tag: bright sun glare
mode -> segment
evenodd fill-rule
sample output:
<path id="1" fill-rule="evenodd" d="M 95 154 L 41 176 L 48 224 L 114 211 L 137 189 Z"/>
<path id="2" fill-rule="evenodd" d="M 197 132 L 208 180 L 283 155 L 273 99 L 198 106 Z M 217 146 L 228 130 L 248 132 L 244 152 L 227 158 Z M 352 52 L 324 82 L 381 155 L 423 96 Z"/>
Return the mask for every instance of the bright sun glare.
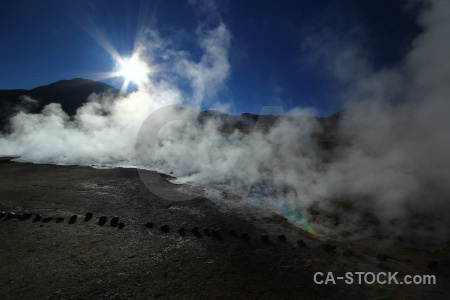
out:
<path id="1" fill-rule="evenodd" d="M 148 76 L 150 71 L 148 65 L 143 61 L 136 55 L 130 57 L 122 58 L 122 57 L 117 60 L 118 64 L 118 70 L 117 75 L 125 78 L 125 85 L 128 85 L 129 82 L 133 82 L 140 87 L 144 86 L 148 80 Z"/>

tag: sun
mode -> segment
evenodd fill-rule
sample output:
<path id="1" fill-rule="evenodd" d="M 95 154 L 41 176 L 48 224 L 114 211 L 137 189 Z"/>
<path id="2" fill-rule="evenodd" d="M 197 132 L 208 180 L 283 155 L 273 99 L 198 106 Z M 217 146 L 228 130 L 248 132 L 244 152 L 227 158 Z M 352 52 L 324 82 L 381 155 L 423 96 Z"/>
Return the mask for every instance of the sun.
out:
<path id="1" fill-rule="evenodd" d="M 116 60 L 117 62 L 117 70 L 116 75 L 124 78 L 125 80 L 124 86 L 127 86 L 131 82 L 135 83 L 139 87 L 143 87 L 148 83 L 150 70 L 146 62 L 140 59 L 139 55 L 135 54 L 130 57 L 120 57 Z"/>

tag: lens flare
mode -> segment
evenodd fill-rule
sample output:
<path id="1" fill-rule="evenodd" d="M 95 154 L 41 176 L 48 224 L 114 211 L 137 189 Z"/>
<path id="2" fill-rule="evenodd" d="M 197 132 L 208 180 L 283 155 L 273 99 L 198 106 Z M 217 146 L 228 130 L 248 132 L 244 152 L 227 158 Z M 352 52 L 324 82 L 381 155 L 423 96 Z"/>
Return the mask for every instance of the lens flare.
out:
<path id="1" fill-rule="evenodd" d="M 140 58 L 138 54 L 134 54 L 130 57 L 120 57 L 116 58 L 116 66 L 117 72 L 114 74 L 117 76 L 123 77 L 125 80 L 123 87 L 124 90 L 126 90 L 130 82 L 132 82 L 140 88 L 147 86 L 149 82 L 150 69 L 146 62 Z"/>

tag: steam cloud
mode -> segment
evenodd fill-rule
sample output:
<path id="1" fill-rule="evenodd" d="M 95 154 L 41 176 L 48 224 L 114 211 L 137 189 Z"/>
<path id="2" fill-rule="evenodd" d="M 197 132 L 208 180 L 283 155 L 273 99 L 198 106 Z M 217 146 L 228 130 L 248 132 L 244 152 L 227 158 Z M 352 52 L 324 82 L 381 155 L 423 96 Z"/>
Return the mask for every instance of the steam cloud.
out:
<path id="1" fill-rule="evenodd" d="M 160 140 L 145 159 L 147 167 L 179 176 L 179 181 L 238 190 L 268 187 L 277 194 L 269 197 L 275 207 L 287 207 L 300 211 L 325 232 L 373 233 L 382 236 L 397 236 L 443 238 L 450 227 L 450 218 L 447 213 L 450 208 L 450 140 L 447 130 L 450 126 L 450 60 L 448 56 L 450 52 L 450 3 L 445 0 L 436 0 L 428 3 L 418 20 L 425 31 L 415 39 L 412 48 L 401 64 L 388 69 L 373 70 L 355 49 L 343 48 L 341 52 L 327 53 L 325 48 L 315 52 L 328 61 L 328 70 L 335 78 L 352 86 L 345 93 L 346 105 L 337 130 L 342 143 L 335 149 L 330 160 L 324 163 L 323 152 L 312 137 L 322 129 L 316 119 L 307 117 L 284 118 L 267 132 L 256 130 L 248 134 L 237 131 L 225 134 L 219 129 L 223 126 L 221 120 L 212 118 L 204 124 L 175 122 L 159 131 Z M 124 97 L 112 99 L 107 95 L 92 95 L 87 103 L 79 109 L 73 120 L 66 115 L 58 104 L 50 104 L 39 114 L 19 113 L 11 119 L 12 133 L 0 137 L 0 147 L 3 153 L 20 155 L 22 160 L 43 163 L 70 164 L 110 164 L 114 166 L 136 165 L 143 157 L 137 157 L 135 149 L 136 137 L 143 122 L 154 111 L 168 104 L 199 104 L 215 95 L 226 82 L 230 71 L 228 59 L 231 34 L 222 22 L 217 28 L 199 34 L 199 43 L 205 53 L 198 62 L 192 61 L 187 53 L 164 48 L 164 57 L 175 72 L 170 79 L 161 77 L 147 90 L 141 90 Z M 193 93 L 188 95 L 172 78 L 188 81 Z M 298 108 L 289 113 L 293 115 L 303 114 L 305 110 Z"/>

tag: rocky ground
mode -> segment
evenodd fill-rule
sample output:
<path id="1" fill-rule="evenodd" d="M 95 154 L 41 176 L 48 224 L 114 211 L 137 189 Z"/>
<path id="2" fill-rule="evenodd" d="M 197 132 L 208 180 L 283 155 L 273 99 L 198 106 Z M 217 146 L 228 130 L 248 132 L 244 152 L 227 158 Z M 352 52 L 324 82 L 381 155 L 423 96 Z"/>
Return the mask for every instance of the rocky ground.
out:
<path id="1" fill-rule="evenodd" d="M 135 169 L 98 169 L 76 166 L 37 165 L 26 163 L 1 163 L 0 168 L 0 211 L 16 213 L 0 218 L 0 288 L 3 299 L 152 299 L 349 299 L 448 299 L 450 295 L 450 248 L 447 244 L 433 250 L 396 244 L 374 246 L 378 243 L 322 241 L 290 224 L 286 219 L 275 214 L 237 213 L 221 207 L 220 202 L 201 197 L 186 201 L 166 200 L 155 195 L 145 187 Z M 339 279 L 336 284 L 318 285 L 312 280 L 315 272 L 333 272 L 337 276 L 359 271 L 383 272 L 399 272 L 398 279 L 407 274 L 432 274 L 436 276 L 437 285 L 409 285 L 347 284 Z M 150 172 L 147 174 L 160 181 L 158 173 Z M 92 212 L 93 218 L 85 220 L 85 212 Z M 99 222 L 101 215 L 107 218 L 105 223 Z M 119 222 L 111 222 L 116 215 Z M 230 198 L 222 201 L 235 201 Z"/>

